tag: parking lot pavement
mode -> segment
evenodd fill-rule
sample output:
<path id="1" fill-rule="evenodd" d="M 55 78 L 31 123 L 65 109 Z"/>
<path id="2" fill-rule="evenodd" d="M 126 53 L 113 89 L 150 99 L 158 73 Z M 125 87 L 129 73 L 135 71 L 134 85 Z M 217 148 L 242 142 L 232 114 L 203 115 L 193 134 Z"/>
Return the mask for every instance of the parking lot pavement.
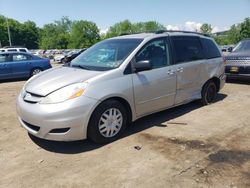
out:
<path id="1" fill-rule="evenodd" d="M 151 115 L 139 120 L 129 127 L 124 136 L 119 140 L 104 146 L 95 145 L 88 141 L 66 142 L 56 142 L 41 140 L 28 135 L 26 131 L 20 127 L 16 117 L 15 104 L 15 99 L 25 81 L 0 83 L 0 159 L 0 187 L 250 187 L 250 90 L 250 86 L 246 83 L 227 83 L 219 95 L 216 102 L 208 106 L 202 107 L 196 102 L 192 103 Z"/>

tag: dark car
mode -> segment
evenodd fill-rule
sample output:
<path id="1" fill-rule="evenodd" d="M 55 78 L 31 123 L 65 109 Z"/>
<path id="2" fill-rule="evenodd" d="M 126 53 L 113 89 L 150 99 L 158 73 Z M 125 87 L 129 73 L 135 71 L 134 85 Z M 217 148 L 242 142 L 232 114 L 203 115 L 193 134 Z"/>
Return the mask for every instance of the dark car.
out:
<path id="1" fill-rule="evenodd" d="M 229 54 L 225 57 L 227 61 L 225 72 L 228 78 L 250 78 L 250 37 L 249 39 L 245 39 L 239 42 L 235 48 L 233 49 L 232 53 Z"/>
<path id="2" fill-rule="evenodd" d="M 50 60 L 48 59 L 41 58 L 32 54 L 23 52 L 2 52 L 4 53 L 0 53 L 0 80 L 10 79 L 15 78 L 24 78 L 33 76 L 44 70 L 51 68 Z"/>
<path id="3" fill-rule="evenodd" d="M 69 63 L 70 62 L 79 55 L 87 49 L 82 49 L 79 51 L 70 53 L 63 58 L 62 61 L 64 63 Z"/>

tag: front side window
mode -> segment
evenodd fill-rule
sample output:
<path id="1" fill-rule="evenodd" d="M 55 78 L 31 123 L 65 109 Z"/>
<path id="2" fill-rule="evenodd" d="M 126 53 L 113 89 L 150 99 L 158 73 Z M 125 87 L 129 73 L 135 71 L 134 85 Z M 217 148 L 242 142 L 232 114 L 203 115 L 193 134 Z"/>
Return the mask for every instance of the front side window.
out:
<path id="1" fill-rule="evenodd" d="M 172 38 L 173 46 L 175 53 L 175 55 L 176 63 L 180 63 L 204 59 L 204 58 L 201 45 L 198 37 L 182 36 L 173 36 L 175 37 L 170 37 Z"/>
<path id="2" fill-rule="evenodd" d="M 88 49 L 82 53 L 72 61 L 71 66 L 72 67 L 79 67 L 84 69 L 97 70 L 101 71 L 104 70 L 109 70 L 114 69 L 120 66 L 123 62 L 130 54 L 142 41 L 142 39 L 109 39 L 111 40 L 106 40 L 99 43 Z"/>
<path id="3" fill-rule="evenodd" d="M 139 52 L 135 57 L 136 61 L 137 62 L 147 60 L 151 62 L 152 68 L 158 68 L 166 66 L 170 64 L 169 57 L 169 47 L 165 40 L 166 39 L 158 39 L 153 41 L 152 41 L 147 44 Z"/>
<path id="4" fill-rule="evenodd" d="M 8 62 L 10 58 L 10 55 L 8 54 L 1 54 L 0 57 L 0 63 Z"/>

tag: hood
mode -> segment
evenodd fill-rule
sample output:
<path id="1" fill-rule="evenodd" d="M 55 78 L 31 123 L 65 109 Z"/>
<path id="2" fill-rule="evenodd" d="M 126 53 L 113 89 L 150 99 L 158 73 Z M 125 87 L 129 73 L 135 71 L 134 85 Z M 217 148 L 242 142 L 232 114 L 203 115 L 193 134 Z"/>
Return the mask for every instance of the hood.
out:
<path id="1" fill-rule="evenodd" d="M 50 69 L 41 73 L 34 77 L 26 84 L 25 89 L 28 92 L 42 96 L 45 96 L 54 91 L 63 87 L 74 83 L 81 82 L 85 81 L 91 78 L 103 73 L 104 72 L 85 70 L 76 68 L 66 67 L 60 67 L 58 68 Z"/>
<path id="2" fill-rule="evenodd" d="M 243 58 L 250 57 L 250 51 L 241 51 L 239 52 L 233 52 L 227 55 L 226 58 L 227 59 L 235 59 L 236 57 L 239 58 Z"/>

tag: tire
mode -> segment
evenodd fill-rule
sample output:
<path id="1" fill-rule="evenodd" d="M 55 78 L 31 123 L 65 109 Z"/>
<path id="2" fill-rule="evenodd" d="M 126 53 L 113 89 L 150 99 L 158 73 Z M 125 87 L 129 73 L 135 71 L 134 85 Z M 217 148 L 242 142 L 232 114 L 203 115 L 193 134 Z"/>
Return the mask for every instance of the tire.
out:
<path id="1" fill-rule="evenodd" d="M 208 81 L 204 86 L 202 90 L 201 96 L 202 95 L 201 101 L 202 105 L 208 105 L 212 103 L 215 98 L 217 94 L 217 88 L 214 82 L 212 81 Z"/>
<path id="2" fill-rule="evenodd" d="M 96 108 L 92 114 L 89 122 L 88 127 L 87 135 L 89 139 L 96 143 L 101 144 L 105 144 L 113 141 L 120 137 L 120 136 L 125 129 L 127 125 L 128 120 L 127 119 L 127 112 L 125 108 L 121 103 L 116 100 L 107 100 L 102 103 Z M 113 114 L 114 116 L 111 115 Z"/>
<path id="3" fill-rule="evenodd" d="M 33 76 L 41 72 L 43 70 L 40 68 L 34 68 L 33 70 L 32 68 L 31 75 L 32 76 Z"/>

